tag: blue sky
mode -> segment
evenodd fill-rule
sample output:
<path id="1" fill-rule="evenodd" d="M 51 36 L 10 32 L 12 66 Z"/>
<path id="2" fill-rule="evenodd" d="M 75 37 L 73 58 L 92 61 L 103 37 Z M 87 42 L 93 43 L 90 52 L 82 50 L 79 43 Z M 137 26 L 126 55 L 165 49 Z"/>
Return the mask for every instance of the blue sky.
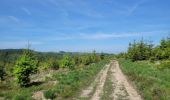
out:
<path id="1" fill-rule="evenodd" d="M 95 49 L 96 51 L 101 52 L 118 53 L 126 50 L 129 42 L 143 38 L 148 41 L 152 40 L 154 44 L 158 44 L 159 40 L 164 37 L 168 36 L 170 32 L 170 0 L 0 0 L 0 49 L 13 48 L 25 48 L 29 40 L 32 49 L 40 51 L 58 51 L 62 50 L 67 51 L 72 51 L 89 52 Z"/>

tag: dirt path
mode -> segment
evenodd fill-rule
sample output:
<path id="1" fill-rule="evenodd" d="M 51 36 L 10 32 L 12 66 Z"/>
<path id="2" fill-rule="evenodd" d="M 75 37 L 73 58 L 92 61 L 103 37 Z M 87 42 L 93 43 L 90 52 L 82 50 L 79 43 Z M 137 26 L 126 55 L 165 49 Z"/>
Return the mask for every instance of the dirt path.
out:
<path id="1" fill-rule="evenodd" d="M 118 98 L 119 92 L 120 90 L 121 92 L 120 93 L 124 90 L 120 88 L 125 88 L 125 90 L 127 93 L 128 94 L 127 99 L 132 100 L 142 100 L 141 96 L 140 96 L 134 88 L 128 81 L 124 74 L 122 72 L 117 61 L 114 61 L 113 64 L 112 69 L 113 67 L 114 73 L 115 74 L 113 74 L 115 78 L 116 82 L 117 80 L 117 84 L 114 94 L 113 92 L 114 98 L 116 100 Z"/>
<path id="2" fill-rule="evenodd" d="M 83 90 L 78 99 L 79 100 L 142 100 L 141 96 L 140 96 L 134 88 L 128 81 L 124 74 L 122 72 L 117 61 L 112 61 L 110 64 L 105 66 L 99 73 L 94 81 L 90 86 Z"/>
<path id="3" fill-rule="evenodd" d="M 99 73 L 94 81 L 87 89 L 83 90 L 80 96 L 80 98 L 84 100 L 85 99 L 90 99 L 91 96 L 94 96 L 91 98 L 98 98 L 99 96 L 99 95 L 103 89 L 102 89 L 105 82 L 105 77 L 106 79 L 108 69 L 110 66 L 111 65 L 106 65 Z M 96 100 L 98 99 L 93 99 Z"/>

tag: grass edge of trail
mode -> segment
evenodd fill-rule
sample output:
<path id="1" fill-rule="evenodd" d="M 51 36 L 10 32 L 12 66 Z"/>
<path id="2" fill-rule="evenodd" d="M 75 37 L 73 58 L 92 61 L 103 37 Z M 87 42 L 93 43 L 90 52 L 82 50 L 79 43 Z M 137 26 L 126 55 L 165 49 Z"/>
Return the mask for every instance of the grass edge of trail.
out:
<path id="1" fill-rule="evenodd" d="M 149 100 L 166 100 L 170 99 L 170 80 L 167 78 L 170 77 L 170 74 L 167 73 L 170 72 L 170 70 L 165 71 L 161 71 L 158 69 L 153 65 L 146 64 L 138 62 L 133 62 L 129 60 L 121 59 L 117 60 L 119 61 L 120 67 L 122 71 L 127 77 L 136 87 L 139 92 L 144 99 Z"/>
<path id="2" fill-rule="evenodd" d="M 111 63 L 109 70 L 108 69 L 106 80 L 104 84 L 103 92 L 101 96 L 101 100 L 113 100 L 113 96 L 111 96 L 114 91 L 114 89 L 113 86 L 114 88 L 113 84 L 114 84 L 111 78 L 113 78 L 112 75 L 113 74 L 111 70 L 112 66 L 111 68 L 112 64 Z"/>
<path id="3" fill-rule="evenodd" d="M 94 79 L 96 76 L 104 66 L 108 63 L 109 63 L 109 60 L 105 60 L 86 66 L 82 69 L 78 69 L 78 70 L 71 71 L 65 74 L 61 73 L 57 73 L 57 74 L 53 76 L 57 81 L 58 79 L 58 83 L 53 89 L 49 90 L 52 91 L 56 94 L 57 94 L 56 100 L 57 99 L 75 99 L 81 91 L 81 89 L 85 88 L 86 86 L 90 85 L 90 84 Z"/>

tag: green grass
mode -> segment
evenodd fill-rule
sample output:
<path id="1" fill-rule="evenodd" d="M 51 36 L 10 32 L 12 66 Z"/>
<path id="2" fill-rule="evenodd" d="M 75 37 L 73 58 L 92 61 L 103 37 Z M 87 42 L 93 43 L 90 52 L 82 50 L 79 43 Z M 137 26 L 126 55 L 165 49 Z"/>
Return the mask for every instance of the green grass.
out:
<path id="1" fill-rule="evenodd" d="M 55 92 L 51 90 L 48 90 L 44 92 L 44 97 L 48 99 L 54 99 L 55 97 Z"/>
<path id="2" fill-rule="evenodd" d="M 97 74 L 104 66 L 109 61 L 104 60 L 97 63 L 92 64 L 76 70 L 70 71 L 62 71 L 62 70 L 54 74 L 52 78 L 49 80 L 47 80 L 47 82 L 51 80 L 57 80 L 58 82 L 56 85 L 52 86 L 46 85 L 43 83 L 38 85 L 34 85 L 26 88 L 20 88 L 14 81 L 12 82 L 1 84 L 0 82 L 0 97 L 4 97 L 5 99 L 12 100 L 21 100 L 24 98 L 25 100 L 29 100 L 33 99 L 30 97 L 34 94 L 32 93 L 43 90 L 47 90 L 44 94 L 46 98 L 54 98 L 55 95 L 57 99 L 58 98 L 62 98 L 66 99 L 67 98 L 71 98 L 80 92 L 81 88 L 82 88 L 90 84 L 93 80 Z M 57 93 L 57 97 L 56 95 Z"/>
<path id="3" fill-rule="evenodd" d="M 137 88 L 145 100 L 170 100 L 170 69 L 160 70 L 157 68 L 155 64 L 148 63 L 147 61 L 139 62 L 131 62 L 130 60 L 126 60 L 123 59 L 119 60 L 121 67 L 122 71 L 128 76 L 128 78 L 136 84 Z"/>
<path id="4" fill-rule="evenodd" d="M 104 67 L 107 62 L 108 64 L 108 61 L 101 61 L 101 62 L 94 64 L 92 64 L 88 66 L 86 66 L 82 69 L 71 71 L 67 73 L 56 73 L 58 74 L 54 75 L 54 79 L 55 78 L 60 82 L 51 90 L 53 90 L 57 93 L 58 97 L 57 98 L 69 99 L 74 97 L 79 93 L 82 88 L 89 85 L 93 80 L 99 71 Z"/>
<path id="5" fill-rule="evenodd" d="M 112 94 L 114 91 L 113 84 L 114 84 L 112 80 L 114 79 L 112 79 L 113 77 L 112 76 L 111 67 L 110 67 L 108 72 L 107 73 L 106 81 L 105 81 L 102 97 L 101 95 L 101 100 L 113 100 L 113 98 Z"/>

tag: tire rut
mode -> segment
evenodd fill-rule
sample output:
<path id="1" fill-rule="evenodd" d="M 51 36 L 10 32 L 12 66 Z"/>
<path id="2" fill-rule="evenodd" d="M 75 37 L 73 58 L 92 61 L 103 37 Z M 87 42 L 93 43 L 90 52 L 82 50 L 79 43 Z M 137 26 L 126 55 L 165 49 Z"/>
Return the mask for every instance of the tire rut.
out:
<path id="1" fill-rule="evenodd" d="M 128 81 L 125 75 L 124 75 L 119 67 L 119 65 L 118 61 L 114 60 L 109 64 L 104 67 L 99 73 L 91 85 L 82 91 L 80 95 L 78 100 L 105 100 L 102 97 L 104 96 L 106 100 L 107 100 L 107 97 L 109 97 L 109 100 L 111 99 L 116 100 L 142 100 L 142 98 L 135 89 Z M 106 89 L 106 87 L 108 84 L 108 80 L 106 81 L 107 78 L 111 82 L 111 86 L 109 83 L 109 87 L 112 88 L 111 90 L 107 87 Z M 111 91 L 111 95 L 110 97 L 109 93 L 107 93 Z M 108 91 L 107 90 L 108 88 Z"/>
<path id="2" fill-rule="evenodd" d="M 90 100 L 88 99 L 93 100 L 97 100 L 98 97 L 98 100 L 100 96 L 99 96 L 101 93 L 103 89 L 104 84 L 106 79 L 108 68 L 109 70 L 110 65 L 105 65 L 105 66 L 99 73 L 93 82 L 92 84 L 91 82 L 91 85 L 81 92 L 80 97 L 81 100 Z"/>

